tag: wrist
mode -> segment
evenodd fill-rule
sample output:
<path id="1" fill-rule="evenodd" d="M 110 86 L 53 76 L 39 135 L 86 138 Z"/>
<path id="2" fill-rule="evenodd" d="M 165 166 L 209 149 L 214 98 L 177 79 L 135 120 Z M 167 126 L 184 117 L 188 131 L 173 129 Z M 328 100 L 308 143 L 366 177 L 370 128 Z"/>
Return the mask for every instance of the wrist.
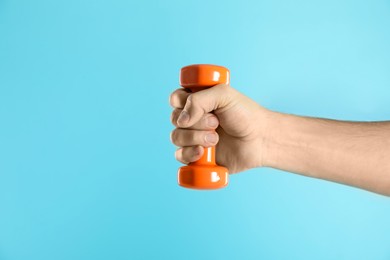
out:
<path id="1" fill-rule="evenodd" d="M 260 134 L 262 139 L 262 143 L 261 150 L 262 148 L 261 159 L 260 167 L 266 167 L 279 168 L 281 162 L 280 157 L 281 142 L 287 141 L 286 133 L 285 124 L 289 124 L 289 115 L 269 110 L 265 110 L 263 117 L 262 129 Z"/>
<path id="2" fill-rule="evenodd" d="M 258 137 L 260 145 L 259 147 L 260 151 L 260 155 L 258 165 L 258 167 L 271 167 L 274 163 L 276 156 L 274 150 L 275 142 L 278 138 L 277 135 L 279 134 L 278 121 L 280 121 L 281 114 L 277 112 L 272 111 L 262 107 L 260 107 L 259 112 L 259 119 L 260 119 L 258 124 L 259 128 L 258 133 Z"/>

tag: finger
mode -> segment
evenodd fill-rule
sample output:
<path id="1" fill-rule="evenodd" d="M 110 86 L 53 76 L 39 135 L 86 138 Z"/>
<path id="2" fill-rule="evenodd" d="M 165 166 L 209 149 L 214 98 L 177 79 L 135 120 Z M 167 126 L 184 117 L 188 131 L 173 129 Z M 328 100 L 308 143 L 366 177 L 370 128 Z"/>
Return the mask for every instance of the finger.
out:
<path id="1" fill-rule="evenodd" d="M 204 152 L 204 148 L 200 146 L 192 146 L 188 147 L 183 147 L 178 149 L 175 153 L 175 157 L 176 159 L 184 164 L 188 164 L 188 163 L 196 161 L 200 159 Z"/>
<path id="2" fill-rule="evenodd" d="M 179 147 L 190 146 L 200 145 L 204 147 L 208 147 L 216 145 L 219 139 L 218 134 L 214 131 L 204 131 L 192 130 L 176 128 L 176 129 L 172 131 L 171 135 L 171 139 L 172 143 Z"/>
<path id="3" fill-rule="evenodd" d="M 229 85 L 224 84 L 220 84 L 215 86 L 208 89 L 204 90 L 188 95 L 185 105 L 177 121 L 179 126 L 185 128 L 190 127 L 200 120 L 203 115 L 215 110 L 222 109 L 227 107 L 233 103 L 233 93 Z"/>
<path id="4" fill-rule="evenodd" d="M 204 115 L 203 114 L 202 118 L 191 127 L 190 127 L 186 129 L 201 130 L 213 130 L 217 128 L 219 124 L 219 120 L 218 119 L 215 115 L 211 113 L 208 113 Z M 171 115 L 171 120 L 172 124 L 176 127 L 179 127 L 177 123 L 178 118 L 182 110 L 177 108 L 178 109 L 173 110 L 172 114 Z"/>
<path id="5" fill-rule="evenodd" d="M 185 89 L 181 88 L 176 90 L 170 95 L 169 100 L 171 106 L 175 108 L 183 108 L 185 105 L 187 99 L 190 94 Z"/>

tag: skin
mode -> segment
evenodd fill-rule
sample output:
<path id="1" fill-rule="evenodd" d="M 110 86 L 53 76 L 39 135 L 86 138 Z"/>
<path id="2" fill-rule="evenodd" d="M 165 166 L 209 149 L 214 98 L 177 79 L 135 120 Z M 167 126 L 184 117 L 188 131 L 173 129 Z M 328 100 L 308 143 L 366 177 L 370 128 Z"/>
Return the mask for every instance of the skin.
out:
<path id="1" fill-rule="evenodd" d="M 388 196 L 390 196 L 390 121 L 380 122 L 352 122 L 297 116 L 270 111 L 227 85 L 222 84 L 193 94 L 179 88 L 170 95 L 170 104 L 174 109 L 171 116 L 171 120 L 175 128 L 171 134 L 171 141 L 180 148 L 175 153 L 176 159 L 185 164 L 198 160 L 202 155 L 204 151 L 203 147 L 216 146 L 217 163 L 228 168 L 230 173 L 236 173 L 258 167 L 270 167 L 307 176 L 349 185 Z"/>

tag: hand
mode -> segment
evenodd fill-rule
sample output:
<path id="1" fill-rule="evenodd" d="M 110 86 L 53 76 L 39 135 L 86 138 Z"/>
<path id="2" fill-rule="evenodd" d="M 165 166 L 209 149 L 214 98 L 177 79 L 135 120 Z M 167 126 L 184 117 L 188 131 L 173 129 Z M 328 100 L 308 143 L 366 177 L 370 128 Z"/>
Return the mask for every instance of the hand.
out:
<path id="1" fill-rule="evenodd" d="M 173 92 L 170 97 L 170 103 L 174 108 L 171 117 L 171 121 L 176 128 L 171 134 L 171 141 L 176 145 L 180 147 L 175 154 L 176 159 L 185 164 L 196 161 L 203 155 L 204 147 L 208 147 L 216 145 L 216 160 L 218 164 L 228 168 L 229 173 L 235 173 L 263 165 L 264 145 L 265 135 L 267 126 L 266 122 L 270 112 L 255 102 L 232 88 L 229 85 L 222 84 L 194 93 L 190 93 L 183 89 L 179 89 Z"/>

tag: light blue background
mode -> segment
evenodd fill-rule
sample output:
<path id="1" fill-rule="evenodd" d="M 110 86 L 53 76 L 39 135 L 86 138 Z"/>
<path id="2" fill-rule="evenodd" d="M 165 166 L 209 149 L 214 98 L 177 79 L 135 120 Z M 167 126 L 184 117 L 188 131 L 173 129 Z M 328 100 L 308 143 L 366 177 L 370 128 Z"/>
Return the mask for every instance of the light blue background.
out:
<path id="1" fill-rule="evenodd" d="M 228 188 L 208 193 L 180 188 L 176 183 L 176 172 L 180 164 L 174 160 L 175 147 L 169 141 L 171 109 L 168 104 L 169 93 L 178 87 L 179 67 L 195 63 L 213 63 L 229 67 L 232 75 L 232 86 L 271 109 L 290 113 L 350 120 L 390 120 L 390 1 L 223 1 L 192 0 L 188 1 L 78 1 L 22 1 L 0 0 L 0 259 L 262 259 L 390 259 L 390 201 L 386 197 L 340 185 L 307 178 L 271 169 L 255 169 L 232 177 Z"/>

